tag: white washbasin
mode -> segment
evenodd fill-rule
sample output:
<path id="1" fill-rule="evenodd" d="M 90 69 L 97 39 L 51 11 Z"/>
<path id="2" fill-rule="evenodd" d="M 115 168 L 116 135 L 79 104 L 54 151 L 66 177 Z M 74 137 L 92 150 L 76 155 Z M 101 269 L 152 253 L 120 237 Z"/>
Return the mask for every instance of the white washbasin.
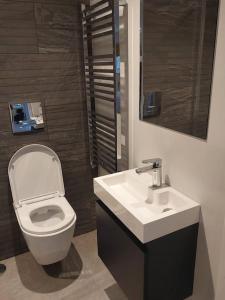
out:
<path id="1" fill-rule="evenodd" d="M 97 196 L 136 236 L 141 242 L 145 243 L 199 222 L 200 205 L 171 187 L 165 187 L 151 192 L 149 198 L 149 187 L 152 183 L 152 179 L 151 172 L 145 173 L 138 175 L 134 169 L 114 174 L 100 177 L 94 179 L 94 191 Z"/>

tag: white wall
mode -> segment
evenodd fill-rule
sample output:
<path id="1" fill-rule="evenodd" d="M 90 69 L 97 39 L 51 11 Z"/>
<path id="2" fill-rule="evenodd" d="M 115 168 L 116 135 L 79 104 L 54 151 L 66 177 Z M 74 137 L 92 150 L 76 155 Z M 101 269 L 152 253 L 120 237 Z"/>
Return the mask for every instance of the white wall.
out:
<path id="1" fill-rule="evenodd" d="M 129 80 L 130 132 L 130 167 L 135 167 L 140 165 L 142 159 L 157 157 L 163 158 L 164 171 L 164 175 L 168 175 L 172 186 L 189 196 L 201 204 L 202 208 L 201 225 L 200 225 L 197 260 L 195 281 L 194 296 L 189 299 L 198 300 L 225 300 L 225 289 L 223 288 L 225 281 L 225 226 L 224 222 L 225 212 L 225 103 L 225 37 L 224 33 L 225 23 L 225 0 L 221 0 L 218 37 L 216 53 L 213 87 L 209 126 L 208 139 L 204 141 L 163 128 L 162 128 L 139 121 L 139 21 L 140 15 L 139 0 L 129 0 L 129 60 L 130 76 Z"/>

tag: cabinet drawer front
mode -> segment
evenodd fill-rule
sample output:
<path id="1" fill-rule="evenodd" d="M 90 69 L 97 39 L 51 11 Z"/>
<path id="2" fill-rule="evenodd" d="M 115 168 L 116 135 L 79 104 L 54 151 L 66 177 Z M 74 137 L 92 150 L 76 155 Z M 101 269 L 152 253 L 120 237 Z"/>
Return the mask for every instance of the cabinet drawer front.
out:
<path id="1" fill-rule="evenodd" d="M 114 215 L 105 206 L 101 201 L 97 201 L 96 210 L 97 208 L 97 226 L 98 248 L 98 252 L 99 256 L 112 274 L 119 285 L 127 296 L 129 300 L 144 300 L 144 260 L 145 258 L 143 250 L 138 245 L 136 239 Z"/>

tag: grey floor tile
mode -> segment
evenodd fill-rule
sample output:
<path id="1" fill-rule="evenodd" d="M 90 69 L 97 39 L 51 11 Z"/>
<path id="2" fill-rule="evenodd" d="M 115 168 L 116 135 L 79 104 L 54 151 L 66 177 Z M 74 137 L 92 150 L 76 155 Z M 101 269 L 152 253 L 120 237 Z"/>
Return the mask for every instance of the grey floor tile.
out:
<path id="1" fill-rule="evenodd" d="M 0 275 L 0 283 L 1 299 L 8 300 L 86 300 L 127 300 L 123 293 L 109 272 L 100 259 L 97 254 L 97 250 L 96 231 L 94 231 L 74 238 L 69 254 L 63 262 L 46 267 L 43 267 L 37 264 L 30 252 L 2 261 L 7 265 L 7 271 L 2 275 Z"/>

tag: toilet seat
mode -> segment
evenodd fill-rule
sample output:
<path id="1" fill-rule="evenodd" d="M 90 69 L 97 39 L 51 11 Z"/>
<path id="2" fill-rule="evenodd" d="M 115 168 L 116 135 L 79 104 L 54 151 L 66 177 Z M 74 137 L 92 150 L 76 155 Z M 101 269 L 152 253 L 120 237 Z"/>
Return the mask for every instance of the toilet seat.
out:
<path id="1" fill-rule="evenodd" d="M 76 220 L 76 216 L 74 211 L 68 202 L 65 197 L 56 197 L 49 199 L 22 205 L 21 207 L 17 208 L 16 212 L 21 226 L 26 232 L 37 235 L 44 235 L 56 233 L 62 230 L 67 227 Z M 56 218 L 51 215 L 51 217 L 46 217 L 46 210 L 48 211 L 55 210 L 55 213 L 62 214 Z M 37 217 L 32 219 L 36 213 Z M 42 216 L 39 219 L 38 216 Z"/>

